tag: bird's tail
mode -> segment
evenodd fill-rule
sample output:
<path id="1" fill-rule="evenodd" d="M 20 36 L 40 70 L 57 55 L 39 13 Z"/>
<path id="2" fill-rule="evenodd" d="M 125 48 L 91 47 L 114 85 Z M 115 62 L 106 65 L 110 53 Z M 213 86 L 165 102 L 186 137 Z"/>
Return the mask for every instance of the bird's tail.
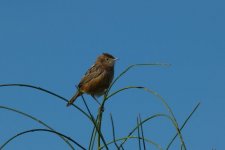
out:
<path id="1" fill-rule="evenodd" d="M 82 93 L 78 91 L 77 92 L 69 101 L 68 100 L 67 107 L 73 104 L 76 99 L 81 95 L 82 95 Z"/>

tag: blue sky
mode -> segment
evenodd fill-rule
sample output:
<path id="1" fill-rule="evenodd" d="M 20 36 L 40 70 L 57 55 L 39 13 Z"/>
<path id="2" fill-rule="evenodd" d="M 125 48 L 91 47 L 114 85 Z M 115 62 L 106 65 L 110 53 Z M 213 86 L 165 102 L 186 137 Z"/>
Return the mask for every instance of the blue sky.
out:
<path id="1" fill-rule="evenodd" d="M 85 72 L 102 52 L 109 52 L 120 59 L 116 65 L 116 76 L 129 65 L 139 63 L 170 63 L 172 67 L 143 67 L 133 69 L 114 86 L 112 91 L 127 86 L 145 86 L 161 94 L 172 108 L 179 123 L 181 124 L 200 100 L 201 105 L 183 131 L 183 135 L 188 149 L 194 150 L 215 148 L 224 149 L 225 129 L 225 113 L 224 109 L 225 103 L 225 78 L 225 17 L 224 0 L 193 0 L 185 1 L 173 0 L 167 1 L 127 0 L 121 1 L 117 0 L 111 1 L 41 0 L 37 1 L 23 0 L 1 0 L 0 5 L 0 64 L 1 72 L 0 84 L 9 83 L 21 83 L 39 86 L 55 92 L 69 99 L 74 94 L 75 86 Z M 66 104 L 54 97 L 31 89 L 14 87 L 1 87 L 0 92 L 0 105 L 16 108 L 32 115 L 44 121 L 57 130 L 75 139 L 84 146 L 88 144 L 91 127 L 90 122 L 79 112 L 72 108 L 65 108 Z M 153 96 L 139 90 L 130 90 L 114 96 L 106 105 L 103 126 L 103 130 L 108 140 L 112 139 L 111 126 L 109 116 L 112 112 L 116 126 L 116 133 L 118 137 L 126 136 L 136 123 L 136 117 L 140 114 L 144 118 L 156 113 L 163 113 L 167 112 L 161 103 Z M 56 136 L 43 133 L 35 133 L 18 138 L 6 147 L 5 150 L 20 149 L 30 149 L 34 150 L 45 149 L 68 149 L 67 145 Z M 12 136 L 22 131 L 34 128 L 43 128 L 42 126 L 31 120 L 5 110 L 0 110 L 0 144 Z M 157 119 L 144 125 L 146 137 L 160 144 L 164 147 L 176 131 L 167 119 Z M 97 112 L 97 105 L 89 96 L 85 96 L 93 113 Z M 136 140 L 126 143 L 125 149 L 138 149 Z M 177 139 L 171 149 L 178 149 L 179 142 Z M 77 99 L 76 104 L 83 108 L 82 99 Z"/>

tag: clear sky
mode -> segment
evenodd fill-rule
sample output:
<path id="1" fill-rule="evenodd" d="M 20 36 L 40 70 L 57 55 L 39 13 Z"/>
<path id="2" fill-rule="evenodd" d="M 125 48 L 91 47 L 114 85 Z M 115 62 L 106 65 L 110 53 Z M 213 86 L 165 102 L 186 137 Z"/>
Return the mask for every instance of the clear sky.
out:
<path id="1" fill-rule="evenodd" d="M 108 1 L 104 0 L 90 1 L 84 0 L 80 1 L 74 0 L 40 0 L 36 1 L 26 0 L 0 0 L 0 7 L 0 84 L 9 83 L 21 83 L 39 86 L 57 93 L 69 99 L 73 95 L 76 85 L 85 72 L 102 52 L 109 52 L 120 59 L 116 65 L 116 76 L 129 65 L 139 63 L 170 63 L 172 67 L 144 67 L 133 69 L 114 86 L 112 91 L 127 86 L 145 86 L 161 94 L 172 108 L 180 125 L 200 100 L 201 105 L 182 132 L 188 149 L 195 150 L 224 149 L 225 129 L 225 11 L 225 2 L 221 0 L 191 0 L 187 1 L 173 0 L 118 0 Z M 84 146 L 88 145 L 90 133 L 92 128 L 88 119 L 75 109 L 65 107 L 65 103 L 54 97 L 32 89 L 15 87 L 1 87 L 0 92 L 0 105 L 11 107 L 30 114 L 46 122 L 56 130 L 65 134 L 76 140 Z M 112 139 L 111 126 L 109 114 L 113 113 L 117 137 L 126 136 L 136 123 L 136 117 L 140 114 L 144 118 L 156 113 L 167 113 L 161 102 L 153 96 L 140 90 L 130 90 L 114 96 L 105 106 L 103 129 L 108 141 Z M 43 133 L 35 133 L 19 137 L 5 148 L 6 150 L 27 149 L 37 150 L 44 149 L 54 149 L 59 150 L 68 149 L 68 145 L 54 135 Z M 15 134 L 25 130 L 44 127 L 29 119 L 5 110 L 0 110 L 0 144 Z M 169 140 L 176 131 L 168 120 L 161 118 L 152 121 L 144 125 L 145 136 L 165 147 Z M 93 113 L 97 111 L 97 105 L 89 96 L 85 96 Z M 138 149 L 136 139 L 124 145 L 128 149 Z M 85 108 L 80 98 L 75 102 L 79 107 Z M 171 149 L 178 149 L 179 142 L 177 139 Z"/>

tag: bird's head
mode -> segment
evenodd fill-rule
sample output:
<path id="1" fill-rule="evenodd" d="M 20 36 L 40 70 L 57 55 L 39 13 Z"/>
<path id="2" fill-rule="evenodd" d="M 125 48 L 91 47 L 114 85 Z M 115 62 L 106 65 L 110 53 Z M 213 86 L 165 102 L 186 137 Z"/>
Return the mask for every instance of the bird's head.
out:
<path id="1" fill-rule="evenodd" d="M 104 53 L 98 57 L 96 63 L 99 63 L 106 67 L 113 67 L 117 59 L 118 58 L 116 58 L 110 54 L 106 53 Z"/>

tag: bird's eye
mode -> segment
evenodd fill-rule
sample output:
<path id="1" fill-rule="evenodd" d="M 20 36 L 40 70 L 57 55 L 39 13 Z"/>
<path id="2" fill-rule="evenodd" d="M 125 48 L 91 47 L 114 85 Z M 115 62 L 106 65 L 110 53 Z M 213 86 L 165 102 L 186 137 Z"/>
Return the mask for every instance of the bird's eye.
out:
<path id="1" fill-rule="evenodd" d="M 109 58 L 106 58 L 106 61 L 109 61 Z"/>

